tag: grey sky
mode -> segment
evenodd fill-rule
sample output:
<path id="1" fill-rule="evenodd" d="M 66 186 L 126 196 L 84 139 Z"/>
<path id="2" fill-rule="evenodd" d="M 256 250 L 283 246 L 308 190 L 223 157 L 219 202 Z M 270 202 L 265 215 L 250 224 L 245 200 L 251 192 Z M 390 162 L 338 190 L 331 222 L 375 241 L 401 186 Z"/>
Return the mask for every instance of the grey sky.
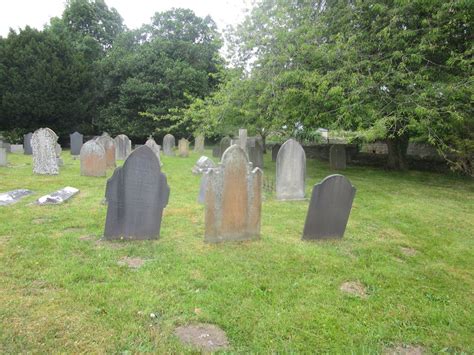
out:
<path id="1" fill-rule="evenodd" d="M 250 7 L 251 0 L 139 0 L 105 0 L 109 7 L 115 7 L 122 16 L 127 27 L 132 28 L 136 28 L 144 23 L 148 23 L 154 13 L 168 10 L 174 7 L 191 8 L 200 18 L 210 14 L 218 26 L 219 30 L 223 30 L 227 25 L 234 25 L 242 21 L 245 15 L 245 9 Z M 61 15 L 65 6 L 65 0 L 0 0 L 0 36 L 6 37 L 10 27 L 14 29 L 23 28 L 27 25 L 38 29 L 42 29 L 44 24 L 49 23 L 50 18 Z"/>

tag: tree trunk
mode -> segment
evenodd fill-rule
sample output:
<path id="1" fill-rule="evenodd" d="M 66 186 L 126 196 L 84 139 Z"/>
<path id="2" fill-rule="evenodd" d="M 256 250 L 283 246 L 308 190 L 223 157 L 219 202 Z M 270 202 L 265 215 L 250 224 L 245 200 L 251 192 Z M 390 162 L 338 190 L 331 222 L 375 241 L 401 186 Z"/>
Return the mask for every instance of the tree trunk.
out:
<path id="1" fill-rule="evenodd" d="M 391 170 L 407 170 L 408 166 L 406 156 L 408 146 L 409 138 L 408 133 L 400 136 L 396 136 L 392 138 L 388 138 L 387 141 L 388 153 L 387 168 Z"/>
<path id="2" fill-rule="evenodd" d="M 263 146 L 263 153 L 266 154 L 266 135 L 261 135 Z"/>

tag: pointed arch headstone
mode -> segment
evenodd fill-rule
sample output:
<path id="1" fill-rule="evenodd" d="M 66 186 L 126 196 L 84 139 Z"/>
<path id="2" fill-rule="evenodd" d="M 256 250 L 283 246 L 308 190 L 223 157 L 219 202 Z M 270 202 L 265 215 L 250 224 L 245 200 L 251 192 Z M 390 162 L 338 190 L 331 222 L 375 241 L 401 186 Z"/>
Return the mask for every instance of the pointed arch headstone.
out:
<path id="1" fill-rule="evenodd" d="M 288 139 L 281 147 L 277 155 L 276 164 L 276 196 L 278 200 L 295 200 L 304 199 L 305 195 L 306 156 L 305 152 L 300 143 L 293 139 Z"/>
<path id="2" fill-rule="evenodd" d="M 83 135 L 76 131 L 75 133 L 70 134 L 70 149 L 71 155 L 75 156 L 80 155 L 80 152 L 83 145 Z"/>

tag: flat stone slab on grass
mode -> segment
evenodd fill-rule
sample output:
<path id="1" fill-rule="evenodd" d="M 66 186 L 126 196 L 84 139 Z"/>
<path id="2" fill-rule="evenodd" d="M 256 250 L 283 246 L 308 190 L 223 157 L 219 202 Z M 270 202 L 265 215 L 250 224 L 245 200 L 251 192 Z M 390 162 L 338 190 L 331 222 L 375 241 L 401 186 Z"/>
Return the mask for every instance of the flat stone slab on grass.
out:
<path id="1" fill-rule="evenodd" d="M 407 247 L 400 247 L 400 251 L 403 252 L 401 253 L 407 256 L 414 256 L 418 253 L 417 252 L 415 249 Z"/>
<path id="2" fill-rule="evenodd" d="M 228 348 L 229 343 L 225 332 L 215 325 L 207 324 L 198 324 L 194 325 L 183 326 L 176 328 L 175 333 L 182 343 L 199 349 L 203 351 L 213 351 L 222 350 Z"/>
<path id="3" fill-rule="evenodd" d="M 386 348 L 383 352 L 384 355 L 421 355 L 425 353 L 425 352 L 424 348 L 420 346 L 406 345 L 399 345 L 394 347 L 388 348 Z"/>
<path id="4" fill-rule="evenodd" d="M 20 199 L 33 193 L 32 191 L 25 189 L 16 189 L 18 190 L 13 190 L 5 193 L 1 193 L 0 196 L 0 206 L 3 206 L 12 204 L 18 202 Z"/>
<path id="5" fill-rule="evenodd" d="M 39 205 L 56 204 L 60 204 L 68 200 L 79 192 L 79 189 L 72 187 L 68 186 L 64 188 L 47 195 L 45 195 L 39 198 L 36 202 Z"/>
<path id="6" fill-rule="evenodd" d="M 130 268 L 137 269 L 144 265 L 145 261 L 144 259 L 137 257 L 122 257 L 117 263 L 118 265 L 123 266 L 127 266 Z"/>
<path id="7" fill-rule="evenodd" d="M 359 282 L 345 282 L 340 286 L 340 290 L 343 292 L 362 298 L 367 298 L 367 294 L 364 285 Z"/>

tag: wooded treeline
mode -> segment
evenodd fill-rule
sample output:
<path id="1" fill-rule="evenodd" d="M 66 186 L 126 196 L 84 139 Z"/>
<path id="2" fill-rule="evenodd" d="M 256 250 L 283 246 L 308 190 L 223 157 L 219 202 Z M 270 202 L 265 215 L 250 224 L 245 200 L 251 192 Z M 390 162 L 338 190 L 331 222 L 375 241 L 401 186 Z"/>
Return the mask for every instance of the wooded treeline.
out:
<path id="1" fill-rule="evenodd" d="M 209 137 L 235 133 L 238 127 L 245 127 L 264 138 L 270 135 L 289 136 L 299 134 L 312 135 L 318 127 L 356 132 L 355 141 L 382 139 L 387 141 L 389 149 L 388 167 L 396 169 L 406 169 L 406 148 L 410 139 L 429 142 L 437 147 L 455 169 L 473 175 L 474 128 L 473 101 L 473 42 L 472 30 L 474 2 L 466 0 L 310 0 L 262 0 L 256 3 L 243 23 L 226 33 L 231 57 L 228 64 L 219 53 L 223 41 L 211 18 L 198 18 L 192 11 L 180 9 L 155 14 L 150 23 L 137 30 L 126 29 L 119 14 L 100 0 L 70 0 L 61 18 L 54 19 L 42 32 L 28 28 L 0 40 L 0 130 L 27 130 L 46 125 L 63 134 L 76 129 L 86 132 L 105 131 L 139 137 L 169 132 L 183 137 L 200 131 Z"/>

